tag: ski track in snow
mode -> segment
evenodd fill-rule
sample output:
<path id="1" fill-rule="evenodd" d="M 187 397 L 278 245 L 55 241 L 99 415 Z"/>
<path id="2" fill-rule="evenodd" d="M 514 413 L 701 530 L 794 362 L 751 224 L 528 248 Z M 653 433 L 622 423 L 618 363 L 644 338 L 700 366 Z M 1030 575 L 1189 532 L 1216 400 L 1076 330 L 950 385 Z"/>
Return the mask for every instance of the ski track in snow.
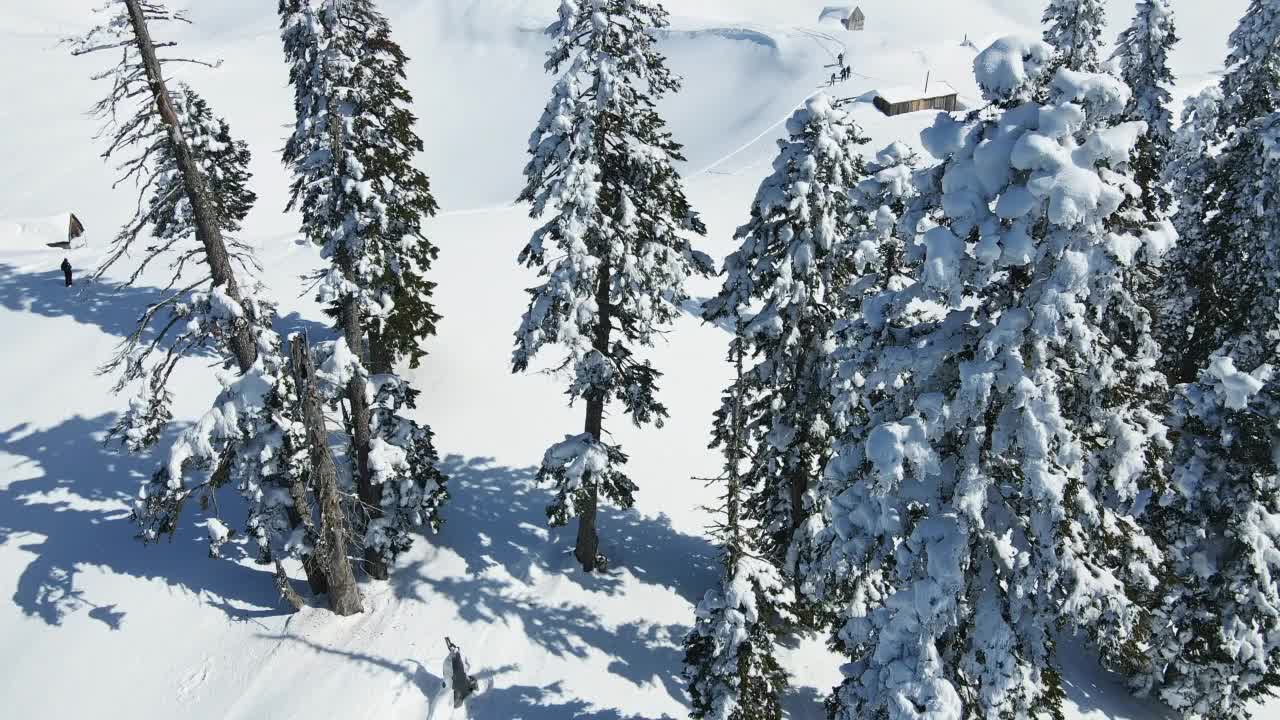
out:
<path id="1" fill-rule="evenodd" d="M 710 174 L 725 163 L 754 146 L 761 141 L 771 136 L 776 135 L 779 128 L 783 127 L 794 113 L 794 108 L 803 107 L 809 100 L 835 88 L 824 88 L 809 93 L 798 102 L 793 105 L 791 110 L 779 120 L 770 125 L 745 143 L 701 169 L 690 175 L 694 177 Z M 848 53 L 848 46 L 843 42 L 829 35 L 809 30 L 799 29 L 800 33 L 812 39 L 831 59 L 835 60 L 839 52 L 832 52 L 829 47 L 822 44 L 821 39 L 837 43 L 842 47 L 841 52 Z"/>

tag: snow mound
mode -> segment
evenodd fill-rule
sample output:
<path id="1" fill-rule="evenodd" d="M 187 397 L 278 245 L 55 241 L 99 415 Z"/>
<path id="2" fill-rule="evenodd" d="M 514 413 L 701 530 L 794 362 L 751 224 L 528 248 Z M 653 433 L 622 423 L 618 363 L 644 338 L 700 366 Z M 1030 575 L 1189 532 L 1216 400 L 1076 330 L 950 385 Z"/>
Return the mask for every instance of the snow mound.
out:
<path id="1" fill-rule="evenodd" d="M 1029 97 L 1034 82 L 1039 78 L 1052 54 L 1051 48 L 1043 42 L 1018 36 L 1008 36 L 998 40 L 977 56 L 974 62 L 975 77 L 984 97 L 991 102 L 1009 101 Z"/>

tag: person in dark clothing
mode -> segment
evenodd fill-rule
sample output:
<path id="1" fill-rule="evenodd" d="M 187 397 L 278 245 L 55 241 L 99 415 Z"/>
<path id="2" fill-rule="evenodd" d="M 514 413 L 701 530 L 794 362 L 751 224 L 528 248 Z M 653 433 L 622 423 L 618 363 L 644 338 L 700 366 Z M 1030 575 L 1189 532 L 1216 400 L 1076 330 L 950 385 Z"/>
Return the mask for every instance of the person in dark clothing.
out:
<path id="1" fill-rule="evenodd" d="M 72 267 L 68 259 L 65 257 L 61 264 L 61 270 L 64 272 L 65 286 L 69 287 L 73 285 Z"/>
<path id="2" fill-rule="evenodd" d="M 446 667 L 444 672 L 446 688 L 452 690 L 454 707 L 461 707 L 470 696 L 477 692 L 479 685 L 478 681 L 469 674 L 466 662 L 459 647 L 452 642 L 450 638 L 446 637 L 446 645 L 449 653 L 446 659 Z"/>
<path id="3" fill-rule="evenodd" d="M 844 55 L 845 54 L 841 53 L 838 56 L 838 63 L 843 66 L 844 62 Z"/>

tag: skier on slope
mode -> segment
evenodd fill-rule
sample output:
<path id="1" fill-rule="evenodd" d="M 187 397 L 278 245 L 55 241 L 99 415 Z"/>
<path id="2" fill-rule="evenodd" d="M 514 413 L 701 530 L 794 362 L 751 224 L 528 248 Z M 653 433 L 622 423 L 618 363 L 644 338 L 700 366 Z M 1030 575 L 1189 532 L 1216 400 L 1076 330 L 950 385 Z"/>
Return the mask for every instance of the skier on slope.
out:
<path id="1" fill-rule="evenodd" d="M 461 707 L 466 700 L 479 689 L 479 682 L 468 673 L 468 665 L 459 647 L 452 642 L 447 636 L 445 640 L 449 653 L 445 660 L 443 670 L 444 688 L 452 691 L 453 701 L 455 708 Z"/>
<path id="2" fill-rule="evenodd" d="M 63 273 L 66 287 L 73 286 L 72 267 L 68 258 L 64 258 L 60 266 Z"/>

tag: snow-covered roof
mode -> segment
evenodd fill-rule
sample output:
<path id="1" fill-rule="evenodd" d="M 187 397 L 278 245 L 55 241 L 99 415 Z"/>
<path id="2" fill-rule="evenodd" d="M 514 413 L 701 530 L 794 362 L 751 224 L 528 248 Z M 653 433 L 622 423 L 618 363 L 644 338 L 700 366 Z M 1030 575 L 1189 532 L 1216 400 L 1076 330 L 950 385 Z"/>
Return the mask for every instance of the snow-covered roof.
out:
<path id="1" fill-rule="evenodd" d="M 876 90 L 876 94 L 891 104 L 895 104 L 914 100 L 934 98 L 957 94 L 957 90 L 947 82 L 938 80 L 931 80 L 926 91 L 923 85 L 890 87 Z"/>
<path id="2" fill-rule="evenodd" d="M 835 21 L 843 23 L 852 16 L 855 8 L 852 6 L 827 6 L 822 11 L 819 18 L 820 22 L 825 21 Z"/>
<path id="3" fill-rule="evenodd" d="M 30 218 L 0 218 L 0 248 L 12 249 L 45 246 L 54 243 L 68 243 L 71 224 L 72 213 L 66 212 L 44 217 Z"/>

